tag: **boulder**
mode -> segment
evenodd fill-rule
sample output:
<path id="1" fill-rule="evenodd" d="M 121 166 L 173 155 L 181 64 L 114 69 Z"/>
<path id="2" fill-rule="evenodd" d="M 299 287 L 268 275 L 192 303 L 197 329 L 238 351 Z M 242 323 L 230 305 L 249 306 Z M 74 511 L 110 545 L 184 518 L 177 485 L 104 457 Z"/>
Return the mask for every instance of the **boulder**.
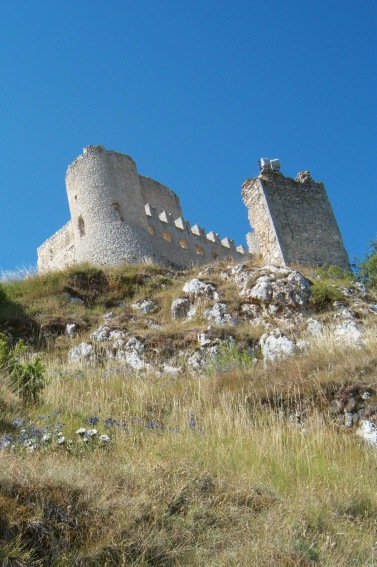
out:
<path id="1" fill-rule="evenodd" d="M 145 300 L 141 300 L 133 304 L 132 303 L 132 308 L 135 310 L 145 314 L 148 314 L 156 310 L 157 306 L 153 301 L 147 298 L 143 299 Z"/>
<path id="2" fill-rule="evenodd" d="M 296 344 L 286 336 L 281 329 L 277 328 L 271 332 L 263 334 L 260 340 L 260 345 L 264 360 L 270 362 L 291 356 L 296 352 Z"/>
<path id="3" fill-rule="evenodd" d="M 71 324 L 69 323 L 66 325 L 65 334 L 72 338 L 75 338 L 77 334 L 77 325 L 74 323 Z"/>
<path id="4" fill-rule="evenodd" d="M 171 319 L 176 320 L 183 319 L 187 317 L 193 305 L 189 299 L 185 298 L 178 298 L 172 302 L 171 309 Z"/>
<path id="5" fill-rule="evenodd" d="M 91 361 L 94 357 L 94 349 L 91 343 L 83 342 L 71 348 L 68 353 L 68 362 L 76 362 Z"/>
<path id="6" fill-rule="evenodd" d="M 91 338 L 96 341 L 100 342 L 107 341 L 110 339 L 110 328 L 106 326 L 100 326 L 91 334 Z"/>
<path id="7" fill-rule="evenodd" d="M 361 436 L 364 439 L 373 445 L 377 446 L 377 428 L 376 424 L 369 420 L 362 420 L 357 430 L 357 434 Z"/>
<path id="8" fill-rule="evenodd" d="M 209 299 L 218 299 L 219 297 L 215 287 L 211 284 L 203 282 L 197 278 L 195 278 L 185 283 L 183 290 L 191 299 L 196 299 L 202 297 Z"/>
<path id="9" fill-rule="evenodd" d="M 364 332 L 363 328 L 355 321 L 351 319 L 347 319 L 335 325 L 333 332 L 336 339 L 351 346 L 360 347 L 364 344 L 363 338 Z"/>
<path id="10" fill-rule="evenodd" d="M 279 267 L 269 266 L 262 268 L 254 268 L 249 271 L 245 269 L 243 265 L 239 265 L 230 272 L 234 275 L 234 280 L 239 290 L 240 297 L 250 303 L 258 304 L 264 309 L 266 313 L 272 316 L 276 316 L 283 313 L 286 316 L 292 316 L 298 312 L 305 313 L 309 306 L 311 291 L 311 283 L 297 271 Z"/>
<path id="11" fill-rule="evenodd" d="M 227 311 L 227 304 L 223 303 L 215 303 L 212 308 L 206 309 L 203 315 L 209 321 L 219 325 L 231 324 L 233 325 L 237 323 L 237 319 L 231 316 Z"/>

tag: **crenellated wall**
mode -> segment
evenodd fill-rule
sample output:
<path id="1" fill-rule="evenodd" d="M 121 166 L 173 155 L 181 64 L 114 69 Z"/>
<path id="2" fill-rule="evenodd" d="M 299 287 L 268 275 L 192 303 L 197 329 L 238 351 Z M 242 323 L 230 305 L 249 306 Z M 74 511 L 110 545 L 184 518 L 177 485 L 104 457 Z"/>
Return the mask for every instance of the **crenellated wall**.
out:
<path id="1" fill-rule="evenodd" d="M 148 220 L 148 229 L 154 246 L 160 255 L 170 263 L 180 266 L 187 266 L 206 263 L 227 258 L 231 258 L 239 260 L 245 260 L 245 257 L 249 257 L 248 251 L 242 246 L 236 247 L 234 241 L 228 238 L 224 238 L 221 240 L 218 234 L 213 232 L 206 233 L 204 229 L 197 224 L 191 227 L 189 222 L 180 217 L 175 219 L 172 215 L 167 214 L 166 211 L 159 211 L 157 208 L 146 205 L 145 209 Z"/>
<path id="2" fill-rule="evenodd" d="M 42 272 L 61 268 L 72 263 L 86 261 L 98 264 L 134 263 L 148 261 L 171 264 L 181 268 L 225 258 L 243 259 L 250 256 L 244 247 L 236 248 L 233 241 L 227 238 L 221 240 L 215 232 L 207 233 L 197 225 L 192 227 L 184 220 L 179 198 L 172 190 L 155 180 L 138 174 L 135 162 L 130 156 L 98 146 L 87 146 L 68 168 L 66 176 L 66 184 L 71 217 L 69 223 L 38 248 L 38 270 Z"/>
<path id="3" fill-rule="evenodd" d="M 183 268 L 224 259 L 247 260 L 258 254 L 267 262 L 278 265 L 304 264 L 314 266 L 329 263 L 349 269 L 349 261 L 340 232 L 323 184 L 312 179 L 309 172 L 302 170 L 294 180 L 279 172 L 279 160 L 263 159 L 260 176 L 245 181 L 242 192 L 244 201 L 249 210 L 249 218 L 253 229 L 247 236 L 248 251 L 242 246 L 236 247 L 232 239 L 219 237 L 215 232 L 206 233 L 199 225 L 192 226 L 184 218 L 179 198 L 172 190 L 157 181 L 139 174 L 134 161 L 130 156 L 99 146 L 87 146 L 67 169 L 66 183 L 71 219 L 65 226 L 38 248 L 38 270 L 42 272 L 61 268 L 76 262 L 88 261 L 97 264 L 135 263 L 149 261 L 168 264 Z"/>

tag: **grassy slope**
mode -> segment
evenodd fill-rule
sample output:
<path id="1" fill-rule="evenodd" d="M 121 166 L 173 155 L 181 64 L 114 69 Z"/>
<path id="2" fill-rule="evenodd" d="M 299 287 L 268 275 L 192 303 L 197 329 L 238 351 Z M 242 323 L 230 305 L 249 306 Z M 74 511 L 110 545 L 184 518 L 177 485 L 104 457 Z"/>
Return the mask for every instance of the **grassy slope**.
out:
<path id="1" fill-rule="evenodd" d="M 200 376 L 183 371 L 179 377 L 137 375 L 112 362 L 93 367 L 69 367 L 65 362 L 71 338 L 56 335 L 72 319 L 79 323 L 83 341 L 102 320 L 104 311 L 115 310 L 115 323 L 158 347 L 161 358 L 170 343 L 190 344 L 189 336 L 206 327 L 198 316 L 195 322 L 171 324 L 169 314 L 171 299 L 178 297 L 189 274 L 169 274 L 157 267 L 122 267 L 106 273 L 106 277 L 85 266 L 79 277 L 77 269 L 5 285 L 8 301 L 1 310 L 1 327 L 22 334 L 30 332 L 38 349 L 44 351 L 48 380 L 39 406 L 24 408 L 3 382 L 0 394 L 0 433 L 18 434 L 12 421 L 21 416 L 28 435 L 30 423 L 37 427 L 49 426 L 48 432 L 61 430 L 67 442 L 59 445 L 55 437 L 42 448 L 32 451 L 19 446 L 0 452 L 0 560 L 6 565 L 81 566 L 223 566 L 371 566 L 377 564 L 376 534 L 377 500 L 375 488 L 376 453 L 328 415 L 329 401 L 340 388 L 358 383 L 366 387 L 376 387 L 377 345 L 374 323 L 370 323 L 365 349 L 344 349 L 327 335 L 312 341 L 307 353 L 272 364 L 237 364 L 237 358 Z M 159 302 L 160 310 L 151 317 L 165 325 L 159 330 L 149 328 L 144 319 L 133 315 L 128 302 L 148 296 Z M 111 445 L 80 441 L 75 433 L 88 417 L 97 417 L 96 429 L 112 437 Z M 217 283 L 230 306 L 237 310 L 236 292 L 229 282 L 223 282 L 216 271 L 205 278 Z M 230 332 L 245 345 L 261 331 L 243 324 Z M 65 291 L 83 297 L 84 304 L 68 303 L 64 295 Z M 104 427 L 106 418 L 118 421 L 109 428 Z M 116 307 L 126 298 L 126 308 Z"/>

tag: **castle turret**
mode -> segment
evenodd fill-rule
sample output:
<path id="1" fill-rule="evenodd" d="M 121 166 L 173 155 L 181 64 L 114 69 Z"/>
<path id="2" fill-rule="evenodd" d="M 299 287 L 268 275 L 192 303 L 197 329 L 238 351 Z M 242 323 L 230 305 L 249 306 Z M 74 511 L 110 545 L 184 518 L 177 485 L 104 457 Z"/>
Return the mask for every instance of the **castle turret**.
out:
<path id="1" fill-rule="evenodd" d="M 121 153 L 107 150 L 102 146 L 87 146 L 82 153 L 68 168 L 66 175 L 66 184 L 74 237 L 76 262 L 87 261 L 99 264 L 113 264 L 123 262 L 139 262 L 147 260 L 158 260 L 155 250 L 150 241 L 141 186 L 135 163 L 131 157 Z"/>
<path id="2" fill-rule="evenodd" d="M 245 248 L 236 246 L 230 238 L 221 238 L 211 230 L 207 235 L 203 228 L 197 225 L 192 226 L 184 219 L 179 198 L 171 189 L 153 179 L 138 174 L 135 162 L 127 155 L 97 146 L 84 147 L 83 153 L 67 168 L 66 183 L 71 219 L 67 224 L 43 243 L 38 249 L 38 271 L 44 272 L 63 268 L 78 262 L 87 262 L 104 265 L 150 261 L 182 268 L 206 263 L 217 259 L 232 258 L 242 261 L 249 257 Z"/>

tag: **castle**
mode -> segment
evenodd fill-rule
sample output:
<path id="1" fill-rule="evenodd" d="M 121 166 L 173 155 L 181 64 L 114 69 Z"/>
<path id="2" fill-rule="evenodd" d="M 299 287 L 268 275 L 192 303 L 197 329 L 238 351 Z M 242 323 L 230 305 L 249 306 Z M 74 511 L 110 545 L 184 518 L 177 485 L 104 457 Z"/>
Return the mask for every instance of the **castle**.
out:
<path id="1" fill-rule="evenodd" d="M 221 239 L 215 231 L 207 233 L 198 225 L 191 226 L 184 218 L 178 196 L 167 187 L 148 177 L 138 174 L 135 163 L 130 156 L 98 146 L 87 146 L 79 157 L 67 168 L 66 181 L 71 220 L 38 248 L 38 271 L 43 272 L 59 269 L 78 262 L 89 262 L 100 265 L 152 261 L 182 268 L 223 259 L 246 260 L 259 253 L 265 262 L 281 265 L 296 263 L 318 265 L 328 262 L 346 268 L 350 264 L 323 184 L 313 181 L 308 172 L 301 172 L 295 180 L 284 176 L 279 170 L 276 160 L 262 159 L 260 175 L 245 182 L 243 186 L 243 199 L 249 210 L 249 218 L 254 230 L 247 235 L 249 250 L 241 246 L 235 246 L 234 241 L 228 238 Z"/>

